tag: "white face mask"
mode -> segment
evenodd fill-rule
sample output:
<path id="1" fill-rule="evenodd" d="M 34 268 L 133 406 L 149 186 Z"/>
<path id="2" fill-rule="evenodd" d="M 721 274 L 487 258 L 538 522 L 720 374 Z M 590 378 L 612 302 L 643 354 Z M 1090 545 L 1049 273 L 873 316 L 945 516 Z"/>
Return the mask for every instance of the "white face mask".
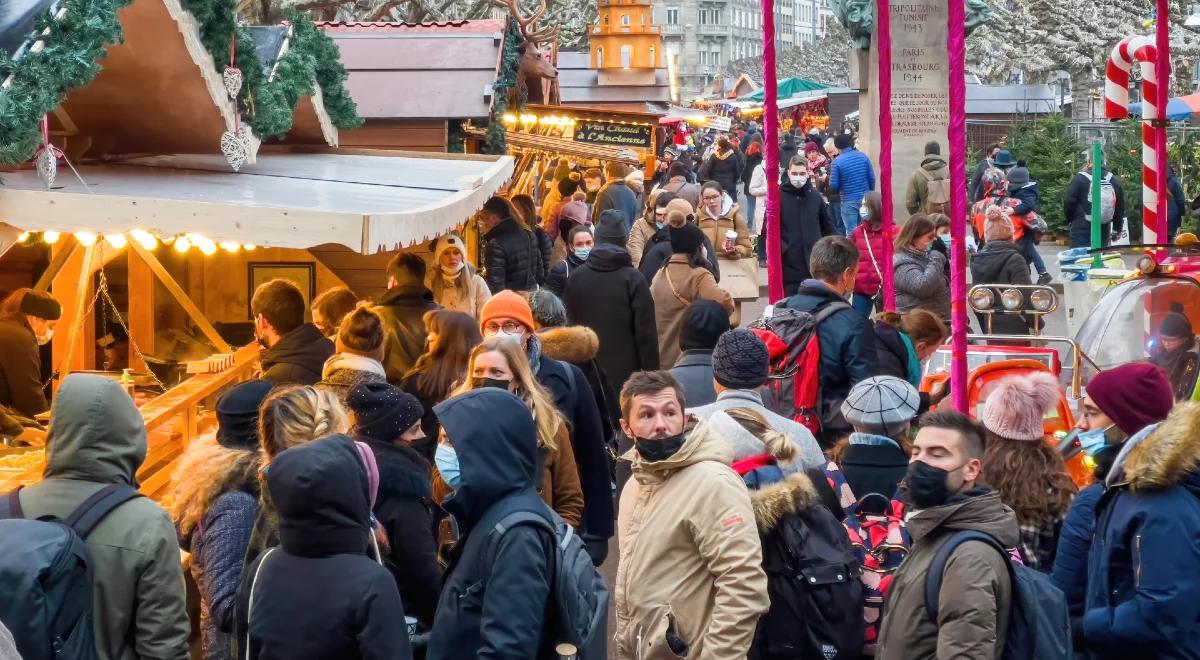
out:
<path id="1" fill-rule="evenodd" d="M 795 176 L 789 175 L 789 180 L 792 186 L 796 188 L 800 188 L 804 186 L 808 181 L 808 177 L 805 175 Z"/>
<path id="2" fill-rule="evenodd" d="M 521 347 L 524 335 L 524 331 L 519 331 L 515 333 L 507 333 L 501 330 L 492 336 L 510 342 L 514 345 Z"/>
<path id="3" fill-rule="evenodd" d="M 465 261 L 460 261 L 454 266 L 449 267 L 445 266 L 441 267 L 442 272 L 446 277 L 451 278 L 455 276 L 465 268 Z"/>
<path id="4" fill-rule="evenodd" d="M 54 331 L 52 329 L 47 331 L 44 335 L 37 335 L 37 342 L 39 346 L 43 346 L 49 343 L 52 339 Z"/>

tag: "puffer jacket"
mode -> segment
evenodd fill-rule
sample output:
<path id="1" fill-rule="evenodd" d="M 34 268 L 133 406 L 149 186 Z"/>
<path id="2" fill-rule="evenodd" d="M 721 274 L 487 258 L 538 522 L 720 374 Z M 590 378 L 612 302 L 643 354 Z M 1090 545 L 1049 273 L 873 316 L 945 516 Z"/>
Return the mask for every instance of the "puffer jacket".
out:
<path id="1" fill-rule="evenodd" d="M 1075 650 L 1079 653 L 1086 649 L 1082 634 L 1082 617 L 1085 606 L 1087 587 L 1087 572 L 1088 556 L 1095 528 L 1096 507 L 1104 493 L 1104 483 L 1096 482 L 1081 490 L 1072 501 L 1060 532 L 1050 580 L 1065 594 L 1071 619 Z"/>
<path id="2" fill-rule="evenodd" d="M 155 501 L 138 497 L 119 506 L 98 525 L 86 541 L 93 561 L 93 622 L 97 652 L 100 660 L 137 660 L 145 658 L 186 660 L 190 627 L 185 605 L 184 583 L 176 531 L 169 515 Z M 63 381 L 53 405 L 43 480 L 20 491 L 19 499 L 26 518 L 53 516 L 64 519 L 93 494 L 109 484 L 138 485 L 135 474 L 147 456 L 147 437 L 143 420 L 130 397 L 116 382 L 93 374 L 71 374 Z"/>
<path id="3" fill-rule="evenodd" d="M 424 351 L 427 334 L 423 319 L 425 313 L 440 308 L 433 300 L 432 294 L 421 281 L 414 279 L 404 282 L 397 282 L 395 286 L 384 293 L 378 304 L 372 309 L 381 316 L 384 333 L 384 358 L 383 363 L 389 384 L 398 385 L 405 375 Z"/>
<path id="4" fill-rule="evenodd" d="M 919 166 L 919 170 L 913 173 L 906 190 L 906 208 L 910 215 L 925 211 L 926 200 L 928 199 L 928 185 L 931 179 L 936 181 L 950 178 L 949 168 L 945 160 L 940 155 L 926 155 Z"/>
<path id="5" fill-rule="evenodd" d="M 785 175 L 780 185 L 780 236 L 783 264 L 783 278 L 785 291 L 793 291 L 806 279 L 810 279 L 809 262 L 812 249 L 821 238 L 835 233 L 826 203 L 810 181 L 800 188 L 794 187 Z"/>
<path id="6" fill-rule="evenodd" d="M 1018 246 L 1013 241 L 990 241 L 983 246 L 971 260 L 970 268 L 973 284 L 1008 284 L 1027 285 L 1032 283 L 1028 264 Z M 990 334 L 1029 334 L 1033 319 L 1027 320 L 1023 315 L 996 313 L 992 315 Z M 982 332 L 989 333 L 986 315 L 976 312 L 976 317 Z"/>
<path id="7" fill-rule="evenodd" d="M 726 442 L 701 421 L 690 428 L 684 445 L 670 458 L 654 462 L 645 461 L 634 448 L 621 458 L 632 463 L 633 477 L 622 491 L 618 522 L 621 557 L 615 585 L 617 659 L 623 660 L 677 658 L 665 644 L 669 614 L 674 620 L 674 631 L 689 648 L 688 657 L 706 660 L 745 658 L 749 650 L 758 617 L 768 609 L 767 582 L 762 567 L 762 553 L 748 491 L 739 476 L 729 467 L 733 454 Z"/>
<path id="8" fill-rule="evenodd" d="M 520 292 L 534 289 L 537 285 L 538 264 L 541 256 L 535 237 L 512 218 L 506 218 L 485 234 L 486 282 L 493 294 L 506 290 Z"/>
<path id="9" fill-rule="evenodd" d="M 598 409 L 604 417 L 606 423 L 602 423 L 605 443 L 611 445 L 614 428 L 621 416 L 617 391 L 597 360 L 600 342 L 595 332 L 586 326 L 568 326 L 555 328 L 544 328 L 538 332 L 543 355 L 557 361 L 569 363 L 579 368 L 586 378 L 595 400 Z"/>
<path id="10" fill-rule="evenodd" d="M 701 169 L 700 176 L 701 182 L 717 181 L 731 198 L 736 198 L 738 190 L 737 185 L 741 178 L 742 164 L 741 157 L 735 149 L 731 148 L 727 151 L 719 153 L 715 151 L 704 164 Z"/>
<path id="11" fill-rule="evenodd" d="M 431 292 L 434 302 L 445 309 L 465 313 L 479 320 L 483 307 L 490 299 L 492 294 L 484 278 L 478 274 L 470 264 L 464 264 L 463 270 L 454 279 L 453 283 L 447 282 L 439 269 L 432 269 L 427 273 L 425 283 L 427 289 Z M 550 245 L 547 238 L 545 254 L 549 257 Z M 539 235 L 545 236 L 544 232 Z"/>
<path id="12" fill-rule="evenodd" d="M 688 255 L 674 254 L 667 263 L 655 276 L 650 288 L 658 333 L 659 361 L 662 369 L 671 369 L 680 353 L 679 341 L 687 307 L 699 299 L 715 300 L 732 315 L 734 308 L 734 303 L 729 293 L 718 286 L 710 271 L 704 268 L 690 266 Z"/>
<path id="13" fill-rule="evenodd" d="M 41 369 L 40 349 L 31 327 L 23 315 L 17 314 L 0 319 L 0 405 L 9 406 L 22 415 L 30 418 L 47 410 L 49 405 L 45 397 Z"/>
<path id="14" fill-rule="evenodd" d="M 452 550 L 426 656 L 428 660 L 459 660 L 465 658 L 555 659 L 552 636 L 546 632 L 546 610 L 552 571 L 553 538 L 531 525 L 518 525 L 504 534 L 492 553 L 486 554 L 493 526 L 504 513 L 520 510 L 537 512 L 548 520 L 554 515 L 535 493 L 536 458 L 535 429 L 527 408 L 518 398 L 490 387 L 466 393 L 435 406 L 435 410 L 459 457 L 462 484 L 443 505 L 455 520 L 462 535 Z"/>
<path id="15" fill-rule="evenodd" d="M 1167 420 L 1129 451 L 1123 467 L 1123 476 L 1108 488 L 1098 506 L 1096 529 L 1089 558 L 1086 606 L 1082 621 L 1083 634 L 1091 659 L 1129 658 L 1200 659 L 1200 529 L 1200 442 L 1200 403 L 1179 403 Z"/>
<path id="16" fill-rule="evenodd" d="M 896 232 L 894 227 L 891 236 L 885 237 L 882 224 L 874 225 L 864 222 L 856 226 L 851 235 L 851 240 L 859 251 L 858 269 L 855 283 L 854 294 L 871 297 L 879 293 L 882 283 L 882 273 L 886 265 L 884 261 L 885 249 L 885 242 L 893 239 Z"/>
<path id="17" fill-rule="evenodd" d="M 659 231 L 653 218 L 642 217 L 635 222 L 630 232 L 626 245 L 631 261 L 635 265 L 640 265 L 645 251 L 655 243 L 655 236 Z"/>
<path id="18" fill-rule="evenodd" d="M 655 369 L 660 363 L 655 307 L 647 281 L 631 264 L 629 255 L 623 248 L 601 244 L 594 249 L 585 263 L 570 276 L 562 298 L 570 320 L 595 330 L 600 342 L 598 360 L 603 370 L 614 382 L 623 384 L 633 371 Z"/>
<path id="19" fill-rule="evenodd" d="M 260 357 L 262 372 L 262 378 L 277 386 L 288 384 L 311 385 L 321 380 L 324 363 L 335 353 L 333 343 L 327 338 L 311 323 L 305 323 L 282 336 L 276 344 L 261 352 Z"/>
<path id="20" fill-rule="evenodd" d="M 737 235 L 735 247 L 735 258 L 747 258 L 752 256 L 752 243 L 749 237 L 748 225 L 739 207 L 727 194 L 723 199 L 721 213 L 714 217 L 703 205 L 698 211 L 696 223 L 705 234 L 711 244 L 717 249 L 718 255 L 725 258 L 722 248 L 727 230 L 734 230 Z"/>
<path id="21" fill-rule="evenodd" d="M 279 546 L 259 556 L 246 570 L 238 594 L 239 630 L 246 630 L 249 646 L 238 650 L 248 660 L 279 660 L 295 658 L 393 659 L 404 660 L 412 658 L 406 629 L 399 624 L 405 615 L 398 589 L 389 571 L 367 555 L 371 525 L 371 495 L 367 475 L 355 444 L 345 435 L 332 435 L 289 449 L 275 457 L 266 476 L 267 488 L 279 514 Z"/>
<path id="22" fill-rule="evenodd" d="M 948 322 L 950 315 L 949 281 L 945 274 L 945 261 L 941 253 L 934 251 L 919 253 L 912 250 L 896 251 L 893 258 L 896 311 L 901 314 L 916 309 L 924 309 L 933 313 Z"/>
<path id="23" fill-rule="evenodd" d="M 1015 547 L 1020 539 L 1014 512 L 1000 501 L 999 495 L 987 487 L 978 487 L 951 497 L 946 504 L 916 512 L 906 522 L 913 541 L 909 553 L 895 573 L 887 595 L 876 655 L 877 660 L 924 660 L 930 658 L 1001 658 L 1007 629 L 1013 594 L 1007 558 L 982 543 L 967 543 L 956 549 L 946 563 L 940 594 L 939 621 L 932 621 L 925 606 L 924 587 L 930 565 L 939 548 L 957 530 L 973 530 L 990 534 L 1005 548 Z"/>

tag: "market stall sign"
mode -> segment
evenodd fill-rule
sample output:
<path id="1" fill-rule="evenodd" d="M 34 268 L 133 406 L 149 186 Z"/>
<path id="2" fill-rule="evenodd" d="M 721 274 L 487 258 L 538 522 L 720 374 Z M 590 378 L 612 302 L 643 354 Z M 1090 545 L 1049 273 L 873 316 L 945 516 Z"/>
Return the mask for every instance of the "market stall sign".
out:
<path id="1" fill-rule="evenodd" d="M 704 128 L 710 128 L 719 131 L 729 131 L 732 127 L 732 122 L 731 118 L 722 116 L 709 115 L 704 118 Z"/>
<path id="2" fill-rule="evenodd" d="M 574 129 L 574 138 L 576 142 L 625 147 L 652 148 L 652 133 L 653 127 L 637 125 L 582 120 L 577 122 Z"/>

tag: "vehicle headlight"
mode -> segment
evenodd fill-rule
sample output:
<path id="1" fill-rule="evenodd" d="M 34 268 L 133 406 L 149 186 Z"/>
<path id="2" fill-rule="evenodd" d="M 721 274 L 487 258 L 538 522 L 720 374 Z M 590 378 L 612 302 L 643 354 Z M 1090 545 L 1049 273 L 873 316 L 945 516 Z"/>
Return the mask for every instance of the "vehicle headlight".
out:
<path id="1" fill-rule="evenodd" d="M 971 292 L 969 298 L 972 308 L 977 311 L 985 311 L 991 309 L 995 302 L 994 296 L 991 290 L 986 288 L 977 288 Z"/>
<path id="2" fill-rule="evenodd" d="M 1158 267 L 1157 261 L 1152 254 L 1146 253 L 1137 260 L 1136 265 L 1137 269 L 1144 274 L 1150 274 L 1156 271 Z"/>
<path id="3" fill-rule="evenodd" d="M 1020 291 L 1016 289 L 1006 289 L 1001 294 L 1001 305 L 1007 310 L 1011 311 L 1016 310 L 1021 307 L 1023 301 L 1023 297 Z"/>
<path id="4" fill-rule="evenodd" d="M 1045 289 L 1034 290 L 1030 296 L 1030 302 L 1034 310 L 1041 312 L 1048 312 L 1055 306 L 1056 298 L 1053 292 Z"/>

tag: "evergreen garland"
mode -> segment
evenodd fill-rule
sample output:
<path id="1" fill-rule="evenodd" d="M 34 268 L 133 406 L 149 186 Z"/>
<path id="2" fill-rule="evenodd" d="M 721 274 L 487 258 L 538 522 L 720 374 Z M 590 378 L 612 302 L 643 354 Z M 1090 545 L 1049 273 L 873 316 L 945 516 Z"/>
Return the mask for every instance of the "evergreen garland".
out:
<path id="1" fill-rule="evenodd" d="M 510 16 L 505 35 L 500 71 L 493 85 L 493 100 L 485 144 L 483 150 L 486 154 L 503 155 L 507 151 L 505 135 L 506 127 L 503 121 L 503 116 L 508 110 L 508 92 L 517 82 L 521 56 L 519 51 L 522 41 L 519 25 Z"/>
<path id="2" fill-rule="evenodd" d="M 358 115 L 356 105 L 345 86 L 348 74 L 340 58 L 340 53 L 332 38 L 322 30 L 318 29 L 310 20 L 292 9 L 287 18 L 294 25 L 290 51 L 299 51 L 312 61 L 315 79 L 322 92 L 324 107 L 333 125 L 340 129 L 350 129 L 362 125 L 363 121 Z"/>
<path id="3" fill-rule="evenodd" d="M 131 0 L 65 0 L 63 6 L 66 10 L 62 20 L 55 21 L 48 11 L 39 17 L 35 28 L 38 34 L 49 27 L 50 33 L 44 38 L 45 48 L 38 53 L 27 53 L 15 62 L 4 53 L 0 53 L 0 82 L 12 76 L 12 84 L 0 93 L 0 164 L 17 164 L 31 157 L 41 142 L 39 123 L 42 117 L 60 105 L 70 89 L 90 83 L 100 69 L 99 61 L 106 55 L 105 45 L 121 41 L 122 31 L 115 14 Z"/>

